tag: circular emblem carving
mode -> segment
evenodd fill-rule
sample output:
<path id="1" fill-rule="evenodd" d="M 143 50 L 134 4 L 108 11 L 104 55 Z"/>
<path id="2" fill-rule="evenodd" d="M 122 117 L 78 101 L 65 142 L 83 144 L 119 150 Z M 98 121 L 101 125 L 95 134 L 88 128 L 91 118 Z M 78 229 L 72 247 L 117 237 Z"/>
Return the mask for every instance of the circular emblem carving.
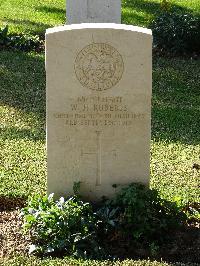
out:
<path id="1" fill-rule="evenodd" d="M 80 51 L 77 56 L 75 60 L 75 71 L 77 78 L 82 85 L 92 90 L 101 91 L 109 89 L 118 83 L 122 76 L 124 70 L 124 66 L 122 57 L 118 51 L 113 47 L 107 44 L 101 43 L 94 43 L 87 46 Z"/>

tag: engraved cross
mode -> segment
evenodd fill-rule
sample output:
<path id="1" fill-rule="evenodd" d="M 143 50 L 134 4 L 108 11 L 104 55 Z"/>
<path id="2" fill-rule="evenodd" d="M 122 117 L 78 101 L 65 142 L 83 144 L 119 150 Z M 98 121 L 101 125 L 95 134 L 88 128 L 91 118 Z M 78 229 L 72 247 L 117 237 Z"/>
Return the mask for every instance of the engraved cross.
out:
<path id="1" fill-rule="evenodd" d="M 81 151 L 81 155 L 88 154 L 92 154 L 96 155 L 96 186 L 100 186 L 101 184 L 101 157 L 102 153 L 101 140 L 101 131 L 95 131 L 96 135 L 96 147 L 97 151 L 95 152 L 85 152 Z"/>

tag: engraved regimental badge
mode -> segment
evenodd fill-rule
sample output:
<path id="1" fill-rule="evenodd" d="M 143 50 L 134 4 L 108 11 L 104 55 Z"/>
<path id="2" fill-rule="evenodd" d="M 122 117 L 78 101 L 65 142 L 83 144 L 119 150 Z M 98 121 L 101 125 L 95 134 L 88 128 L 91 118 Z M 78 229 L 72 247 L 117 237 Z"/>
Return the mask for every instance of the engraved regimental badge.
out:
<path id="1" fill-rule="evenodd" d="M 85 87 L 92 90 L 101 91 L 109 89 L 118 83 L 122 76 L 124 70 L 124 66 L 122 57 L 116 49 L 110 45 L 102 43 L 94 43 L 87 46 L 80 51 L 77 56 L 75 60 L 75 70 L 76 76 L 80 83 Z"/>

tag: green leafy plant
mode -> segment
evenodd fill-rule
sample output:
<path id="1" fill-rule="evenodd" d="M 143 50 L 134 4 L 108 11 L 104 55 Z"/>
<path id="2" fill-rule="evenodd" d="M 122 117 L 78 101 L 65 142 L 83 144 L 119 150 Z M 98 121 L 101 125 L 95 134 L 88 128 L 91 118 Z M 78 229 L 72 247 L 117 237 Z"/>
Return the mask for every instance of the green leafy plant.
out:
<path id="1" fill-rule="evenodd" d="M 168 0 L 162 0 L 161 3 L 161 9 L 162 11 L 166 11 L 166 12 L 170 11 L 171 7 L 171 2 Z"/>
<path id="2" fill-rule="evenodd" d="M 186 220 L 186 216 L 175 204 L 162 199 L 158 195 L 157 191 L 146 188 L 143 184 L 132 184 L 127 187 L 123 188 L 120 193 L 116 195 L 114 199 L 107 201 L 107 210 L 105 213 L 105 206 L 102 207 L 102 213 L 99 209 L 98 215 L 104 213 L 103 217 L 109 217 L 106 219 L 101 219 L 105 222 L 115 228 L 115 235 L 132 242 L 139 243 L 148 246 L 152 249 L 152 247 L 162 244 L 167 236 L 169 231 L 174 229 L 180 225 Z M 154 252 L 155 248 L 153 248 Z"/>
<path id="3" fill-rule="evenodd" d="M 173 54 L 178 55 L 195 52 L 198 53 L 200 52 L 199 44 L 200 42 L 200 16 L 195 16 L 191 14 L 180 14 L 167 12 L 163 12 L 152 22 L 150 26 L 153 32 L 155 46 L 164 51 L 167 51 Z"/>
<path id="4" fill-rule="evenodd" d="M 27 207 L 22 210 L 22 215 L 24 218 L 24 228 L 25 232 L 29 232 L 32 243 L 29 250 L 30 253 L 45 254 L 62 252 L 79 257 L 98 257 L 103 255 L 103 251 L 100 247 L 97 237 L 97 232 L 100 221 L 97 218 L 93 212 L 90 204 L 82 202 L 75 196 L 66 200 L 62 197 L 57 201 L 53 201 L 53 197 L 52 193 L 49 197 L 45 196 L 44 197 L 36 196 L 29 199 Z"/>
<path id="5" fill-rule="evenodd" d="M 36 50 L 40 50 L 42 46 L 42 42 L 39 37 L 40 36 L 33 36 L 25 34 L 16 35 L 10 34 L 9 33 L 9 28 L 7 24 L 4 28 L 0 29 L 0 45 L 1 45 L 7 48 L 11 48 L 16 50 L 27 51 Z"/>
<path id="6" fill-rule="evenodd" d="M 192 220 L 199 221 L 200 223 L 200 203 L 198 202 L 188 202 L 184 207 L 184 212 L 187 214 L 188 220 Z"/>
<path id="7" fill-rule="evenodd" d="M 108 205 L 104 205 L 100 208 L 97 210 L 97 214 L 101 220 L 102 222 L 103 228 L 102 233 L 105 234 L 103 233 L 107 234 L 107 233 L 111 234 L 111 232 L 113 232 L 116 227 L 118 223 L 118 217 L 117 212 L 118 214 L 119 208 L 117 207 L 113 207 Z"/>
<path id="8" fill-rule="evenodd" d="M 7 24 L 4 28 L 0 29 L 0 45 L 5 45 L 9 42 L 8 31 L 8 26 Z"/>
<path id="9" fill-rule="evenodd" d="M 78 182 L 74 182 L 73 189 L 74 193 L 76 196 L 80 196 L 80 191 L 81 183 L 79 180 Z"/>
<path id="10" fill-rule="evenodd" d="M 80 200 L 80 195 L 76 195 L 65 200 L 62 196 L 58 201 L 54 201 L 52 193 L 49 197 L 36 196 L 29 199 L 27 207 L 22 210 L 22 214 L 24 218 L 24 228 L 25 232 L 29 232 L 32 243 L 30 247 L 30 253 L 44 254 L 53 253 L 64 253 L 78 257 L 97 258 L 105 258 L 106 254 L 110 254 L 110 249 L 112 245 L 112 241 L 122 241 L 131 244 L 139 245 L 143 247 L 148 247 L 152 255 L 156 255 L 159 247 L 166 239 L 170 230 L 175 229 L 186 220 L 186 216 L 175 203 L 169 202 L 160 198 L 157 191 L 149 189 L 143 185 L 134 183 L 124 188 L 111 200 L 105 200 L 99 204 L 92 204 Z M 73 185 L 79 192 L 80 182 Z"/>
<path id="11" fill-rule="evenodd" d="M 41 44 L 41 40 L 40 42 L 39 36 L 21 35 L 16 35 L 18 36 L 13 35 L 13 37 L 11 34 L 10 39 L 10 47 L 12 47 L 18 50 L 24 51 L 28 51 L 40 49 L 39 48 Z"/>

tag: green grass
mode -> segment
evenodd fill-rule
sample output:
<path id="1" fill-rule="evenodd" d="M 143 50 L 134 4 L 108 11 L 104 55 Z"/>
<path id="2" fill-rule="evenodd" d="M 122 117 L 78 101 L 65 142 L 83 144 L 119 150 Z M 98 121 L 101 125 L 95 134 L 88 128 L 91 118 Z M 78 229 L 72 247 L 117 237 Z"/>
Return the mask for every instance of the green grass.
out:
<path id="1" fill-rule="evenodd" d="M 19 266 L 23 265 L 24 266 L 28 265 L 35 266 L 171 266 L 169 265 L 178 266 L 196 266 L 194 265 L 185 263 L 177 264 L 174 263 L 172 264 L 164 262 L 160 262 L 147 260 L 130 260 L 118 261 L 112 262 L 108 260 L 106 261 L 83 260 L 78 260 L 69 258 L 59 259 L 45 259 L 41 260 L 36 258 L 32 256 L 28 257 L 16 256 L 14 258 L 6 259 L 2 262 L 4 266 Z M 1 260 L 0 258 L 0 262 L 1 264 Z"/>
<path id="2" fill-rule="evenodd" d="M 153 92 L 151 158 L 151 186 L 159 191 L 162 197 L 183 204 L 189 201 L 200 202 L 199 184 L 199 173 L 196 169 L 192 169 L 193 163 L 200 163 L 200 120 L 199 111 L 200 93 L 199 89 L 200 85 L 200 60 L 155 58 L 153 68 Z M 0 146 L 1 150 L 0 165 L 0 196 L 19 197 L 26 197 L 31 194 L 38 193 L 46 193 L 46 161 L 45 138 L 45 79 L 44 54 L 1 51 L 0 56 L 0 99 L 1 105 L 0 110 L 1 130 Z M 2 265 L 84 265 L 121 266 L 130 265 L 159 266 L 170 265 L 165 263 L 142 261 L 125 261 L 114 264 L 110 262 L 80 262 L 68 259 L 40 260 L 33 257 L 22 257 L 16 256 L 12 259 L 6 258 Z"/>
<path id="3" fill-rule="evenodd" d="M 126 24 L 130 24 L 147 27 L 150 21 L 157 15 L 161 12 L 161 0 L 122 0 L 122 23 Z M 172 10 L 178 13 L 191 13 L 196 14 L 200 12 L 200 1 L 198 0 L 169 0 L 171 10 Z"/>
<path id="4" fill-rule="evenodd" d="M 5 266 L 30 266 L 28 265 L 35 266 L 198 266 L 198 264 L 186 263 L 169 263 L 161 261 L 162 262 L 147 260 L 133 260 L 113 261 L 113 262 L 108 260 L 104 261 L 84 260 L 78 260 L 71 258 L 65 257 L 67 258 L 58 259 L 60 258 L 54 259 L 56 258 L 42 259 L 36 258 L 35 256 L 23 257 L 25 256 L 16 255 L 15 257 L 2 259 L 0 257 L 0 263 Z"/>
<path id="5" fill-rule="evenodd" d="M 199 153 L 200 155 L 200 118 L 199 114 L 200 110 L 199 104 L 200 100 L 200 76 L 199 72 L 200 64 L 199 60 L 195 61 L 186 59 L 168 59 L 154 58 L 153 83 L 152 136 L 151 151 L 152 155 L 151 160 L 151 186 L 157 189 L 163 197 L 172 200 L 179 200 L 183 202 L 190 201 L 199 201 L 199 173 L 196 169 L 192 169 L 193 163 L 200 163 Z M 0 71 L 1 105 L 0 109 L 2 126 L 1 131 L 1 155 L 2 159 L 0 180 L 1 184 L 0 191 L 0 195 L 11 196 L 22 196 L 26 197 L 34 192 L 46 192 L 46 161 L 45 138 L 45 83 L 44 54 L 12 52 L 5 51 L 0 53 Z"/>
<path id="6" fill-rule="evenodd" d="M 45 83 L 44 60 L 44 56 L 42 55 L 8 52 L 0 52 L 0 75 L 1 101 L 0 110 L 1 132 L 0 146 L 1 150 L 0 162 L 0 195 L 13 196 L 26 196 L 32 193 L 44 191 L 46 186 L 46 176 L 45 129 Z"/>
<path id="7" fill-rule="evenodd" d="M 192 169 L 193 163 L 200 163 L 200 122 L 199 109 L 200 95 L 199 88 L 200 78 L 199 74 L 200 62 L 187 59 L 177 59 L 155 58 L 153 68 L 152 132 L 151 151 L 151 186 L 157 189 L 164 198 L 182 203 L 190 201 L 200 202 L 199 184 L 199 173 L 196 169 Z M 44 54 L 1 51 L 0 56 L 0 71 L 1 105 L 0 109 L 1 131 L 0 145 L 1 149 L 0 166 L 0 196 L 19 197 L 26 197 L 31 194 L 38 193 L 46 193 L 46 161 L 45 138 L 45 81 Z M 124 261 L 120 263 L 102 262 L 79 261 L 68 258 L 64 259 L 57 259 L 41 260 L 34 257 L 17 256 L 13 258 L 6 258 L 2 265 L 8 266 L 25 265 L 80 265 L 125 266 L 129 265 L 148 266 L 160 266 L 169 265 L 164 263 L 144 261 Z"/>
<path id="8" fill-rule="evenodd" d="M 39 1 L 31 0 L 24 1 L 22 0 L 1 0 L 0 5 L 0 27 L 8 23 L 10 32 L 15 33 L 45 34 L 44 33 L 46 29 L 55 26 L 65 24 L 66 19 L 65 16 L 66 5 L 64 0 L 37 0 Z M 127 24 L 132 24 L 142 26 L 148 26 L 149 21 L 157 14 L 161 11 L 160 6 L 161 0 L 122 0 L 122 23 Z M 171 8 L 177 12 L 186 13 L 200 13 L 200 0 L 169 0 L 171 4 Z"/>
<path id="9" fill-rule="evenodd" d="M 189 201 L 200 202 L 200 172 L 192 168 L 194 163 L 200 164 L 200 89 L 200 60 L 155 58 L 153 69 L 152 131 L 151 150 L 151 187 L 156 188 L 162 197 L 180 203 L 185 203 Z M 45 79 L 44 54 L 0 51 L 0 118 L 1 124 L 0 131 L 0 196 L 17 197 L 26 197 L 31 194 L 38 193 L 46 193 L 46 161 L 45 138 Z M 19 0 L 1 0 L 0 5 L 0 27 L 7 23 L 11 32 L 20 33 L 43 34 L 46 28 L 65 23 L 65 0 L 29 0 L 25 1 Z M 126 261 L 113 263 L 109 262 L 79 261 L 68 258 L 64 259 L 55 259 L 41 260 L 34 257 L 21 257 L 15 254 L 14 258 L 6 258 L 3 262 L 4 266 L 21 265 L 77 265 L 88 266 L 92 265 L 109 266 L 162 266 L 171 264 L 146 261 Z M 122 23 L 146 26 L 160 8 L 160 0 L 122 0 Z M 179 12 L 192 12 L 196 13 L 200 12 L 200 0 L 172 0 L 172 8 Z"/>
<path id="10" fill-rule="evenodd" d="M 10 32 L 19 33 L 24 33 L 39 34 L 44 33 L 46 29 L 52 27 L 56 25 L 60 25 L 65 23 L 65 1 L 61 0 L 37 0 L 39 1 L 33 0 L 26 0 L 28 1 L 20 0 L 1 0 L 0 5 L 0 27 L 8 23 Z"/>
<path id="11" fill-rule="evenodd" d="M 153 73 L 153 94 L 152 125 L 152 141 L 151 150 L 152 154 L 151 161 L 151 186 L 159 190 L 162 196 L 168 199 L 186 202 L 189 201 L 195 201 L 200 202 L 200 195 L 199 191 L 200 179 L 200 174 L 196 169 L 192 169 L 193 163 L 200 163 L 200 99 L 200 60 L 196 61 L 188 59 L 170 59 L 158 58 L 154 60 Z"/>

